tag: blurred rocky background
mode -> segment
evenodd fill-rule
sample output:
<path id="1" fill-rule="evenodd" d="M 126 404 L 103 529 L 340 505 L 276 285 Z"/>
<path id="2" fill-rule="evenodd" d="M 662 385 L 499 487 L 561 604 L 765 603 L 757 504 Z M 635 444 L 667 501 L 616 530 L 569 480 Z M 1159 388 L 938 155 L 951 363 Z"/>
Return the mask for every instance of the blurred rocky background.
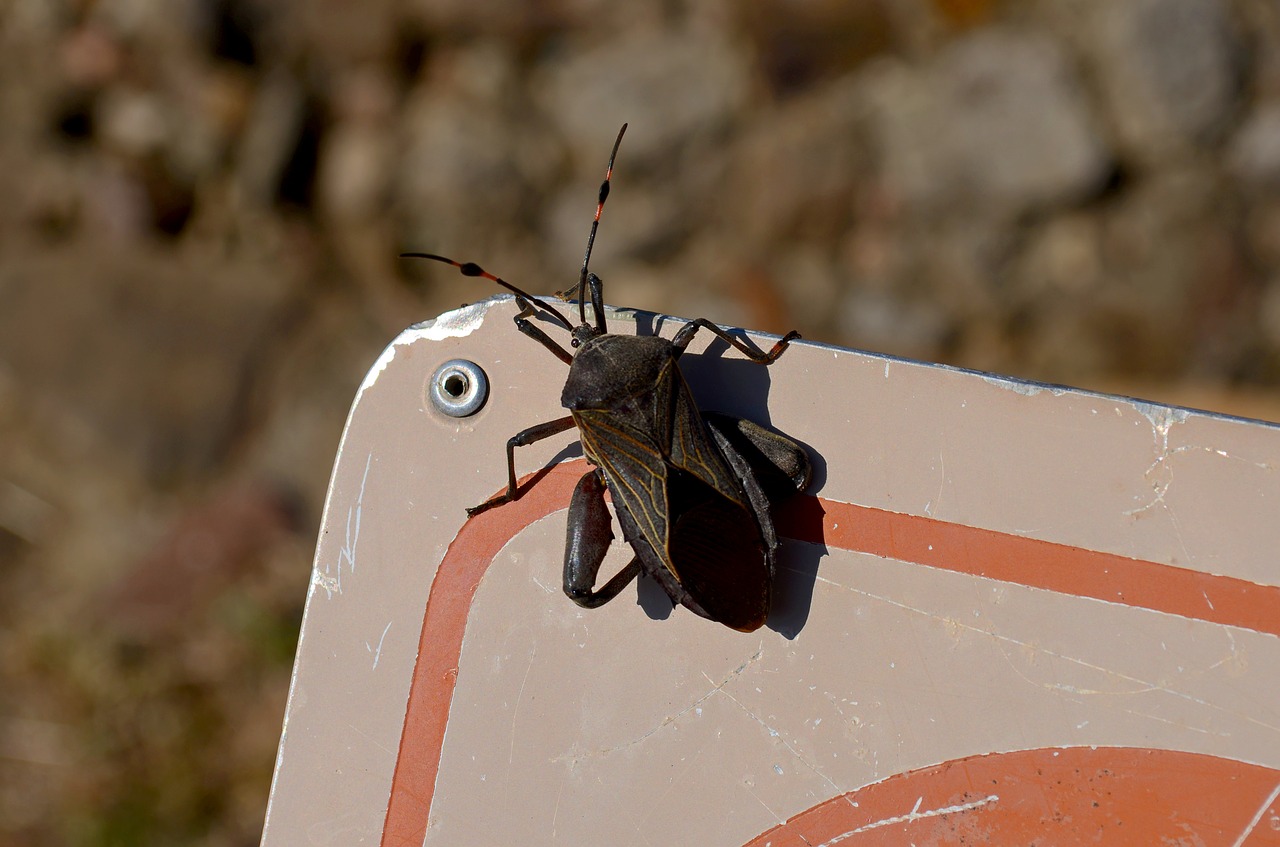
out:
<path id="1" fill-rule="evenodd" d="M 593 265 L 606 279 L 610 302 L 779 332 L 796 327 L 811 339 L 1280 421 L 1280 7 L 1263 0 L 650 0 L 97 0 L 0 0 L 0 844 L 255 844 L 259 835 L 322 499 L 346 410 L 365 370 L 399 329 L 495 291 L 444 267 L 396 260 L 400 250 L 429 250 L 475 261 L 539 293 L 573 283 L 609 145 L 622 121 L 630 121 Z"/>

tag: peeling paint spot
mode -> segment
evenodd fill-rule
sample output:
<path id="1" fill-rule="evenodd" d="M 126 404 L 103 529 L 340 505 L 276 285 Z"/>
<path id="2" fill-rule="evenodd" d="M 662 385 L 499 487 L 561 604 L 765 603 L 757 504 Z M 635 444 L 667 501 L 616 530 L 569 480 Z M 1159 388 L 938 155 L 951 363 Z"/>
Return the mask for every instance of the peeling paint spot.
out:
<path id="1" fill-rule="evenodd" d="M 1156 455 L 1154 460 L 1144 473 L 1144 477 L 1151 481 L 1153 496 L 1147 503 L 1122 513 L 1127 516 L 1134 517 L 1159 505 L 1165 509 L 1186 559 L 1190 562 L 1191 556 L 1184 543 L 1174 515 L 1164 498 L 1173 484 L 1173 471 L 1170 461 L 1174 456 L 1192 448 L 1180 447 L 1170 451 L 1169 432 L 1174 425 L 1186 422 L 1191 413 L 1185 409 L 1154 404 L 1143 401 L 1132 400 L 1128 403 L 1150 422 Z"/>
<path id="2" fill-rule="evenodd" d="M 486 299 L 445 313 L 433 319 L 414 324 L 399 337 L 410 335 L 427 340 L 437 341 L 453 337 L 464 337 L 470 334 L 481 325 L 489 308 L 497 302 L 512 298 L 505 296 Z"/>
<path id="3" fill-rule="evenodd" d="M 1064 387 L 1024 381 L 991 374 L 981 374 L 982 379 L 993 386 L 1025 396 L 1035 396 L 1044 391 L 1049 391 L 1053 397 L 1060 396 L 1071 390 Z"/>
<path id="4" fill-rule="evenodd" d="M 357 402 L 364 391 L 373 385 L 384 370 L 394 359 L 399 348 L 422 340 L 439 341 L 448 338 L 468 336 L 481 326 L 488 311 L 494 304 L 510 297 L 494 297 L 444 313 L 436 318 L 414 324 L 399 334 L 383 351 L 367 373 L 357 393 Z"/>
<path id="5" fill-rule="evenodd" d="M 1186 423 L 1191 413 L 1186 409 L 1159 405 L 1133 399 L 1130 404 L 1133 408 L 1149 420 L 1154 428 L 1167 436 L 1168 429 L 1174 424 Z"/>

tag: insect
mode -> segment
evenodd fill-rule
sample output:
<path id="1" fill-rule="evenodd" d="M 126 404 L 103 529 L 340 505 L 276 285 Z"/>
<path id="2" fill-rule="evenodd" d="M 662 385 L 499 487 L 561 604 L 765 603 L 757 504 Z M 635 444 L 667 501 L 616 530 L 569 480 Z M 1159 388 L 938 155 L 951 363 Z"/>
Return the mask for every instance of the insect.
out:
<path id="1" fill-rule="evenodd" d="M 466 276 L 485 278 L 516 294 L 515 327 L 570 366 L 560 400 L 568 416 L 526 428 L 507 441 L 508 486 L 504 492 L 467 511 L 471 516 L 519 498 L 514 450 L 576 427 L 586 458 L 595 466 L 578 481 L 569 508 L 563 583 L 565 593 L 578 605 L 593 609 L 608 602 L 642 571 L 655 579 L 673 601 L 704 617 L 745 632 L 763 625 L 770 607 L 778 542 L 770 513 L 772 505 L 806 487 L 810 474 L 810 459 L 800 444 L 751 422 L 699 409 L 677 363 L 696 333 L 705 328 L 758 364 L 771 365 L 799 334 L 793 331 L 762 353 L 706 319 L 695 319 L 669 339 L 608 333 L 600 278 L 589 270 L 591 252 L 611 182 L 614 160 L 627 127 L 624 123 L 616 139 L 601 187 L 578 283 L 561 297 L 577 294 L 579 322 L 576 326 L 555 307 L 474 265 L 427 253 L 402 254 L 450 264 Z M 604 496 L 606 489 L 634 558 L 598 590 L 594 586 L 613 535 Z M 569 331 L 572 354 L 529 319 L 538 315 Z M 587 320 L 585 300 L 590 296 L 593 322 Z"/>

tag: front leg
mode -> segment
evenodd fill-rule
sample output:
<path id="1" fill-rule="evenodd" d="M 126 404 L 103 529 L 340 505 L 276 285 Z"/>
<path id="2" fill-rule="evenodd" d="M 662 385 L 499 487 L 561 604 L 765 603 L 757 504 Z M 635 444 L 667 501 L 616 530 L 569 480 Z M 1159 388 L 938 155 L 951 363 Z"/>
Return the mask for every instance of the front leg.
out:
<path id="1" fill-rule="evenodd" d="M 530 302 L 521 297 L 517 296 L 517 303 L 522 309 L 514 319 L 514 323 L 520 332 L 538 342 L 566 364 L 572 364 L 572 354 L 568 352 L 528 319 L 536 314 L 536 310 Z"/>
<path id="2" fill-rule="evenodd" d="M 574 420 L 571 415 L 563 418 L 532 426 L 518 433 L 509 439 L 506 447 L 508 471 L 508 487 L 506 491 L 479 505 L 467 509 L 468 516 L 474 516 L 495 507 L 517 499 L 519 495 L 514 463 L 514 452 L 516 447 L 529 445 L 574 427 Z"/>
<path id="3" fill-rule="evenodd" d="M 581 478 L 574 491 L 569 510 L 563 580 L 563 588 L 566 595 L 583 608 L 596 608 L 614 598 L 640 571 L 638 555 L 597 592 L 593 590 L 600 566 L 614 537 L 611 527 L 610 517 L 604 498 L 605 486 L 599 470 L 593 470 Z"/>

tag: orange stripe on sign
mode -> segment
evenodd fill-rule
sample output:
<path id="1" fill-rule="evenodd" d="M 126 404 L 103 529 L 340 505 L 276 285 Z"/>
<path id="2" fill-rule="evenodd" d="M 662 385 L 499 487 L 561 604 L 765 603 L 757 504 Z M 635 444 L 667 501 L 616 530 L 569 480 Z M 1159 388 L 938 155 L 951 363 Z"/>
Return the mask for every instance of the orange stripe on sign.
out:
<path id="1" fill-rule="evenodd" d="M 800 495 L 783 506 L 776 515 L 779 534 L 792 539 L 1077 596 L 1097 599 L 1280 636 L 1280 587 L 1063 545 L 932 519 Z M 528 525 L 566 506 L 576 482 L 589 466 L 581 459 L 546 468 L 522 481 L 523 496 L 517 501 L 466 520 L 437 568 L 429 594 L 381 842 L 385 847 L 420 846 L 425 836 L 469 609 L 482 576 L 503 546 Z"/>
<path id="2" fill-rule="evenodd" d="M 809 497 L 798 497 L 780 507 L 775 521 L 780 536 L 846 550 L 1078 596 L 1097 599 L 1280 636 L 1280 588 L 1239 579 L 912 515 Z"/>
<path id="3" fill-rule="evenodd" d="M 582 459 L 549 468 L 521 481 L 524 494 L 516 501 L 467 519 L 449 546 L 437 570 L 429 594 L 383 832 L 382 846 L 421 847 L 424 840 L 469 609 L 481 578 L 500 550 L 524 527 L 566 506 L 576 482 L 587 469 Z"/>

